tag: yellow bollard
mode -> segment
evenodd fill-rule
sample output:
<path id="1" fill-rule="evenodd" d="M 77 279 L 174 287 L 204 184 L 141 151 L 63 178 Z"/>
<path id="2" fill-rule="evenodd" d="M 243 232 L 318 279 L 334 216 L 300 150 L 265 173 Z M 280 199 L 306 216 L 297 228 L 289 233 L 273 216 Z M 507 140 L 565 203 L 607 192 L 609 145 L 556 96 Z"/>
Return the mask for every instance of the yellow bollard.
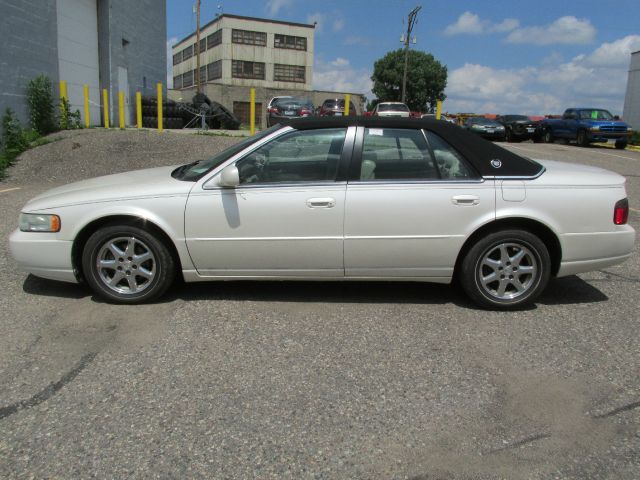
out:
<path id="1" fill-rule="evenodd" d="M 59 83 L 60 97 L 62 99 L 68 100 L 67 89 L 67 82 L 63 80 L 62 79 Z"/>
<path id="2" fill-rule="evenodd" d="M 442 105 L 442 101 L 438 100 L 437 102 L 436 111 L 436 120 L 440 120 L 441 119 Z"/>
<path id="3" fill-rule="evenodd" d="M 250 94 L 250 134 L 254 136 L 255 130 L 255 89 L 251 87 Z"/>
<path id="4" fill-rule="evenodd" d="M 121 129 L 125 129 L 125 103 L 124 92 L 120 91 L 118 92 L 119 108 L 119 128 Z"/>
<path id="5" fill-rule="evenodd" d="M 104 127 L 106 128 L 110 128 L 109 111 L 109 104 L 108 93 L 107 89 L 103 89 L 103 105 Z"/>
<path id="6" fill-rule="evenodd" d="M 90 127 L 90 119 L 89 98 L 89 86 L 85 84 L 83 89 L 84 97 L 84 105 L 85 123 L 85 127 L 88 128 Z"/>
<path id="7" fill-rule="evenodd" d="M 157 128 L 159 132 L 163 132 L 163 94 L 162 83 L 158 83 L 157 86 Z"/>
<path id="8" fill-rule="evenodd" d="M 349 115 L 350 107 L 350 94 L 346 94 L 345 97 L 345 106 L 344 115 L 347 116 Z"/>
<path id="9" fill-rule="evenodd" d="M 142 119 L 141 98 L 141 92 L 136 92 L 136 112 L 137 128 L 140 129 L 142 128 Z"/>

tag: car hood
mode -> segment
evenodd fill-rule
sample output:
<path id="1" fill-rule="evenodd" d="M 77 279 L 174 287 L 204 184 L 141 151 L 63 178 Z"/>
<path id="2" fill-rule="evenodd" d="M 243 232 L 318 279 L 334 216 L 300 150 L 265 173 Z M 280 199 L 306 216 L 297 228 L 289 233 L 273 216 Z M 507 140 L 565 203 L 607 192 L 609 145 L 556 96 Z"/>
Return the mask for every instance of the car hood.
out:
<path id="1" fill-rule="evenodd" d="M 624 176 L 618 174 L 601 168 L 571 163 L 539 159 L 533 159 L 538 163 L 544 166 L 546 170 L 535 182 L 546 185 L 565 186 L 619 186 L 624 184 L 626 180 Z"/>
<path id="2" fill-rule="evenodd" d="M 193 186 L 193 182 L 187 182 L 174 179 L 170 174 L 177 166 L 171 166 L 132 171 L 94 178 L 69 184 L 49 190 L 29 201 L 22 211 L 36 211 L 72 205 L 95 203 L 138 198 L 161 196 L 171 196 L 187 194 Z"/>

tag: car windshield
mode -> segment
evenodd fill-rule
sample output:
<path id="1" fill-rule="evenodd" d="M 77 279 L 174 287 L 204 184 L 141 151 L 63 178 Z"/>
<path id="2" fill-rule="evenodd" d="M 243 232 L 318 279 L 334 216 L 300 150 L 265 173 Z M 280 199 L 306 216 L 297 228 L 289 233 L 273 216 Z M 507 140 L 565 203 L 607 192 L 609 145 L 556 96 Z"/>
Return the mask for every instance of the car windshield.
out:
<path id="1" fill-rule="evenodd" d="M 255 135 L 245 139 L 210 158 L 205 160 L 201 160 L 180 166 L 173 171 L 171 175 L 178 180 L 195 182 L 208 172 L 215 168 L 234 155 L 238 153 L 248 146 L 282 127 L 279 124 L 260 132 Z"/>
<path id="2" fill-rule="evenodd" d="M 289 98 L 285 99 L 281 99 L 275 102 L 274 102 L 273 106 L 277 107 L 296 106 L 302 106 L 313 109 L 313 105 L 309 100 L 302 98 L 297 99 L 295 98 Z"/>
<path id="3" fill-rule="evenodd" d="M 503 120 L 510 121 L 514 121 L 529 120 L 529 117 L 528 117 L 524 115 L 507 115 L 501 118 L 505 119 Z"/>
<path id="4" fill-rule="evenodd" d="M 604 120 L 614 120 L 612 114 L 606 110 L 596 109 L 591 110 L 581 110 L 579 113 L 581 119 Z"/>
<path id="5" fill-rule="evenodd" d="M 385 111 L 399 111 L 408 112 L 409 110 L 407 106 L 401 103 L 388 103 L 386 104 L 380 104 L 378 108 L 378 110 L 382 112 Z"/>

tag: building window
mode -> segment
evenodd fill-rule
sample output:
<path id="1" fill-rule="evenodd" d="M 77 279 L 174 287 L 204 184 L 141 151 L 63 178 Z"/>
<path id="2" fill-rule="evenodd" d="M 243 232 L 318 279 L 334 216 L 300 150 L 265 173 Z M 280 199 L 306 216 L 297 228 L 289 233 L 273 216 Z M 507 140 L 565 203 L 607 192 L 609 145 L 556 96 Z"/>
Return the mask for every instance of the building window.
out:
<path id="1" fill-rule="evenodd" d="M 280 81 L 300 83 L 305 83 L 305 68 L 306 67 L 302 66 L 275 64 L 274 67 L 274 81 Z"/>
<path id="2" fill-rule="evenodd" d="M 210 49 L 222 43 L 222 30 L 218 30 L 207 37 L 207 48 Z"/>
<path id="3" fill-rule="evenodd" d="M 266 46 L 267 38 L 266 33 L 262 32 L 251 31 L 232 29 L 232 43 L 253 45 L 262 46 Z"/>
<path id="4" fill-rule="evenodd" d="M 274 48 L 280 48 L 307 51 L 307 39 L 303 37 L 292 36 L 280 34 L 275 34 L 274 39 Z"/>
<path id="5" fill-rule="evenodd" d="M 232 77 L 237 78 L 243 78 L 256 79 L 265 80 L 265 63 L 257 62 L 252 62 L 232 60 Z"/>
<path id="6" fill-rule="evenodd" d="M 233 114 L 240 120 L 242 124 L 246 125 L 250 125 L 250 102 L 241 102 L 233 101 Z M 262 103 L 255 103 L 255 123 L 256 127 L 261 128 L 262 110 Z"/>
<path id="7" fill-rule="evenodd" d="M 183 61 L 188 59 L 192 57 L 193 55 L 194 45 L 190 45 L 190 46 L 186 48 L 182 51 Z"/>
<path id="8" fill-rule="evenodd" d="M 183 88 L 187 88 L 193 86 L 193 71 L 188 71 L 183 74 L 182 79 L 182 86 Z"/>
<path id="9" fill-rule="evenodd" d="M 176 65 L 182 62 L 182 51 L 179 52 L 173 55 L 173 65 Z"/>
<path id="10" fill-rule="evenodd" d="M 182 87 L 182 75 L 178 75 L 173 77 L 173 88 L 176 89 L 181 89 Z"/>
<path id="11" fill-rule="evenodd" d="M 206 42 L 206 38 L 204 38 L 200 40 L 200 44 L 199 51 L 201 53 L 207 50 Z M 194 46 L 195 48 L 195 45 Z"/>
<path id="12" fill-rule="evenodd" d="M 207 65 L 207 77 L 208 81 L 219 79 L 222 77 L 222 61 L 218 59 L 218 61 L 211 63 Z"/>
<path id="13" fill-rule="evenodd" d="M 207 80 L 207 71 L 206 66 L 201 66 L 200 69 L 200 83 L 205 83 Z"/>

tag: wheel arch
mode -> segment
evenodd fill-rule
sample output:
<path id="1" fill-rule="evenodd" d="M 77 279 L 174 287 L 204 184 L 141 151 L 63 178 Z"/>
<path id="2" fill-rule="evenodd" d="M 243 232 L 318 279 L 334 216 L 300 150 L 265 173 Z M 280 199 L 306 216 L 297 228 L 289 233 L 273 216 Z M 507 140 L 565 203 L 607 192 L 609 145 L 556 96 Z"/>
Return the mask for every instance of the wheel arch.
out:
<path id="1" fill-rule="evenodd" d="M 82 268 L 82 259 L 83 249 L 89 237 L 100 228 L 107 225 L 130 225 L 140 227 L 153 232 L 160 237 L 171 253 L 177 269 L 176 274 L 182 276 L 182 263 L 176 246 L 172 239 L 162 228 L 152 221 L 132 214 L 121 214 L 117 215 L 107 215 L 93 220 L 86 225 L 78 232 L 73 241 L 72 248 L 72 264 L 75 274 L 79 281 L 84 281 L 84 276 Z"/>
<path id="2" fill-rule="evenodd" d="M 562 257 L 562 249 L 560 241 L 558 237 L 553 230 L 543 223 L 533 219 L 521 217 L 510 217 L 498 219 L 483 225 L 476 229 L 466 240 L 459 252 L 456 261 L 454 269 L 454 278 L 456 278 L 460 270 L 462 262 L 467 253 L 476 242 L 483 236 L 500 230 L 517 229 L 527 231 L 539 237 L 548 249 L 551 260 L 551 275 L 554 276 L 558 273 Z"/>

